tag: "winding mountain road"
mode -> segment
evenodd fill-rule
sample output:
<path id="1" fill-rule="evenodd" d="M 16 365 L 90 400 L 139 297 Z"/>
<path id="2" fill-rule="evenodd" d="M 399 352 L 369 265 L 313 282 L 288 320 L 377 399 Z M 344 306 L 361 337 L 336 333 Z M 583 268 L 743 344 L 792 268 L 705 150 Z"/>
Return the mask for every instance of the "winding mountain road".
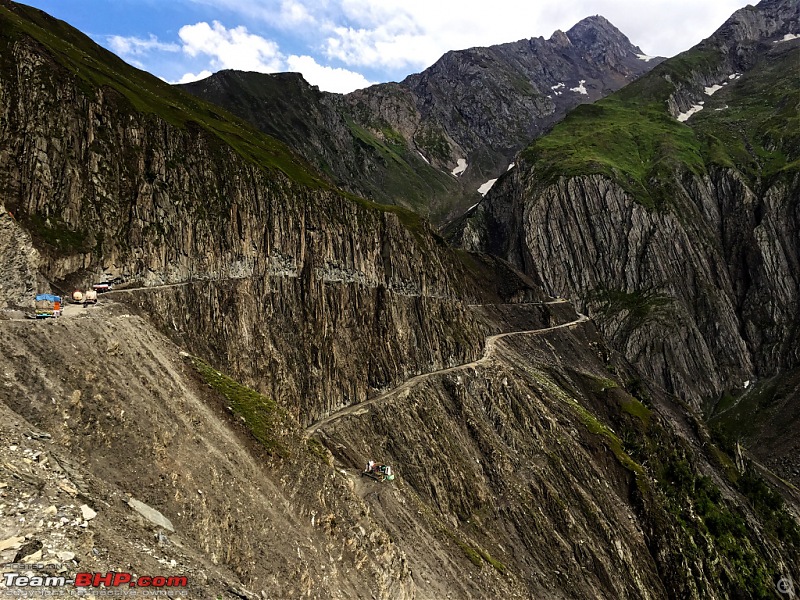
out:
<path id="1" fill-rule="evenodd" d="M 305 432 L 306 436 L 310 436 L 320 429 L 348 415 L 367 414 L 370 406 L 381 402 L 404 391 L 409 390 L 422 381 L 432 377 L 470 368 L 474 368 L 488 361 L 494 352 L 497 342 L 506 337 L 521 335 L 541 335 L 556 330 L 575 326 L 590 320 L 586 315 L 578 313 L 579 319 L 551 327 L 531 330 L 517 331 L 498 334 L 487 337 L 485 341 L 485 349 L 482 357 L 475 361 L 414 376 L 396 387 L 366 401 L 345 407 L 317 421 L 306 428 Z"/>
<path id="2" fill-rule="evenodd" d="M 145 286 L 126 288 L 112 289 L 102 294 L 104 296 L 126 292 L 143 291 L 147 291 L 177 287 L 185 286 L 202 281 L 228 281 L 226 280 L 197 280 L 195 281 L 184 281 L 175 283 L 150 286 Z"/>

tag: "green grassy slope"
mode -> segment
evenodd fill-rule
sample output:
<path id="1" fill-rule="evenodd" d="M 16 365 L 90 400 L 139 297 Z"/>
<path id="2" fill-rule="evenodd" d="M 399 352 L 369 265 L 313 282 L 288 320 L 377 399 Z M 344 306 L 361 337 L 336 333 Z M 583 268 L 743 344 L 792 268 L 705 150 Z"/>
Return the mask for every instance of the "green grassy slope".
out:
<path id="1" fill-rule="evenodd" d="M 598 173 L 606 175 L 617 181 L 641 203 L 654 208 L 669 200 L 671 173 L 687 170 L 700 174 L 715 166 L 735 167 L 750 179 L 768 178 L 800 166 L 800 44 L 783 42 L 762 53 L 756 66 L 735 81 L 721 75 L 719 83 L 728 83 L 712 96 L 703 94 L 704 109 L 685 122 L 680 122 L 669 113 L 668 102 L 670 95 L 689 85 L 694 74 L 718 72 L 723 56 L 713 48 L 698 47 L 658 66 L 650 73 L 618 92 L 594 104 L 579 107 L 547 135 L 537 140 L 524 151 L 523 158 L 532 164 L 537 177 L 546 184 L 559 177 Z"/>
<path id="2" fill-rule="evenodd" d="M 266 74 L 252 72 L 224 71 L 204 80 L 179 86 L 194 95 L 220 106 L 253 124 L 261 131 L 282 141 L 301 154 L 340 187 L 383 203 L 399 204 L 435 219 L 442 217 L 450 207 L 450 199 L 460 194 L 458 181 L 449 174 L 428 164 L 414 149 L 415 144 L 427 148 L 420 140 L 408 140 L 384 119 L 375 116 L 365 107 L 356 110 L 340 96 L 323 92 L 307 83 L 299 73 Z M 432 146 L 428 154 L 433 157 L 438 149 L 446 156 L 450 153 L 448 144 L 432 135 L 425 140 Z M 392 87 L 386 87 L 386 95 L 395 95 L 392 101 L 402 106 L 408 100 Z M 413 112 L 414 108 L 409 105 L 406 110 Z"/>

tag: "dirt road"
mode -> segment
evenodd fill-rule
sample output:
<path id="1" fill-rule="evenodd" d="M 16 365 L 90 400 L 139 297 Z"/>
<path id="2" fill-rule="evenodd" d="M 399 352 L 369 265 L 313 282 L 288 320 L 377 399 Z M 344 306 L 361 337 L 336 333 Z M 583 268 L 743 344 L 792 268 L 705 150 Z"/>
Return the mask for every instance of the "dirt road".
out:
<path id="1" fill-rule="evenodd" d="M 475 361 L 418 375 L 407 380 L 398 386 L 364 402 L 348 406 L 333 413 L 307 427 L 305 431 L 306 435 L 310 436 L 320 429 L 346 416 L 351 415 L 365 414 L 369 411 L 369 407 L 412 388 L 420 382 L 432 377 L 479 366 L 489 360 L 494 352 L 498 341 L 509 336 L 526 335 L 541 335 L 556 330 L 575 326 L 589 320 L 586 315 L 578 313 L 579 319 L 552 327 L 538 329 L 503 333 L 487 337 L 485 343 L 485 349 L 482 357 Z M 559 301 L 551 303 L 564 302 Z"/>

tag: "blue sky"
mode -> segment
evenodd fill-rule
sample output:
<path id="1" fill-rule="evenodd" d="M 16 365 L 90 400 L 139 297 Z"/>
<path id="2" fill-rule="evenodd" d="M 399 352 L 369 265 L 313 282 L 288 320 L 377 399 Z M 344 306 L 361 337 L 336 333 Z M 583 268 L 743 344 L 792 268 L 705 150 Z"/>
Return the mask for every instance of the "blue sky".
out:
<path id="1" fill-rule="evenodd" d="M 742 0 L 496 0 L 492 2 L 464 0 L 26 0 L 30 4 L 70 23 L 130 63 L 171 82 L 196 80 L 224 68 L 267 72 L 298 71 L 321 89 L 343 93 L 378 82 L 397 81 L 432 64 L 447 50 L 489 45 L 538 36 L 548 37 L 557 29 L 566 30 L 587 15 L 601 14 L 612 22 L 647 54 L 672 56 L 707 37 L 735 11 L 748 3 Z"/>

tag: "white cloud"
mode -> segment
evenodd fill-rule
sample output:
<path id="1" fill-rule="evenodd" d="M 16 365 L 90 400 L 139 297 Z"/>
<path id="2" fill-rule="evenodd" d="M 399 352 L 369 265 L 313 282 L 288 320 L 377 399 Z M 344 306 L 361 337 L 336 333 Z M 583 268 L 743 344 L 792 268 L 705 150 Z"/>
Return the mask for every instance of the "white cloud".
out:
<path id="1" fill-rule="evenodd" d="M 366 86 L 368 79 L 386 81 L 426 68 L 447 51 L 503 43 L 538 36 L 549 37 L 555 29 L 567 30 L 584 17 L 601 13 L 647 53 L 670 56 L 688 48 L 709 35 L 748 0 L 655 0 L 645 3 L 628 0 L 574 0 L 568 3 L 558 0 L 504 0 L 502 10 L 488 9 L 486 3 L 473 0 L 270 0 L 189 0 L 190 4 L 204 5 L 203 15 L 215 10 L 238 27 L 228 28 L 218 21 L 196 20 L 180 29 L 178 43 L 166 43 L 155 37 L 109 36 L 107 46 L 130 61 L 150 68 L 169 69 L 170 77 L 229 68 L 267 72 L 296 69 L 324 89 L 341 90 Z M 153 55 L 171 53 L 175 58 L 182 49 L 183 63 Z"/>
<path id="2" fill-rule="evenodd" d="M 215 21 L 210 25 L 206 22 L 201 22 L 194 25 L 186 25 L 179 30 L 179 36 L 183 43 L 183 50 L 189 57 L 196 57 L 202 54 L 211 57 L 211 67 L 218 69 L 235 69 L 248 71 L 271 72 L 281 71 L 282 57 L 279 50 L 278 44 L 261 36 L 249 33 L 246 27 L 242 26 L 228 29 L 219 22 Z"/>
<path id="3" fill-rule="evenodd" d="M 319 86 L 321 90 L 339 93 L 346 93 L 372 85 L 364 76 L 358 73 L 341 68 L 334 68 L 321 65 L 312 57 L 307 55 L 301 56 L 293 55 L 288 57 L 287 62 L 289 70 L 300 72 L 309 83 Z"/>
<path id="4" fill-rule="evenodd" d="M 282 26 L 295 27 L 300 25 L 304 25 L 308 26 L 317 23 L 317 19 L 313 16 L 305 5 L 295 0 L 282 0 L 279 15 L 277 23 Z"/>
<path id="5" fill-rule="evenodd" d="M 627 0 L 577 0 L 572 2 L 509 0 L 503 3 L 503 10 L 487 10 L 485 2 L 461 0 L 330 0 L 324 23 L 331 24 L 324 37 L 323 49 L 328 58 L 340 60 L 349 65 L 396 68 L 425 68 L 449 50 L 496 44 L 540 36 L 549 37 L 555 29 L 566 30 L 586 16 L 600 14 L 606 17 L 636 44 L 655 54 L 670 56 L 687 49 L 712 33 L 736 10 L 746 4 L 746 0 L 709 0 L 700 4 L 693 0 L 654 0 L 644 3 Z M 310 7 L 310 0 L 301 0 Z M 338 6 L 338 15 L 332 8 Z"/>
<path id="6" fill-rule="evenodd" d="M 151 34 L 148 39 L 139 38 L 134 36 L 127 37 L 123 36 L 115 35 L 108 36 L 107 39 L 110 49 L 114 52 L 124 57 L 139 56 L 155 51 L 170 52 L 176 52 L 180 51 L 180 45 L 173 43 L 166 43 L 159 41 L 157 37 Z"/>
<path id="7" fill-rule="evenodd" d="M 346 28 L 341 27 L 334 30 L 333 35 L 327 38 L 324 49 L 326 57 L 339 60 L 349 65 L 361 66 L 399 68 L 410 67 L 422 68 L 433 63 L 443 52 L 437 40 L 423 34 L 413 33 L 394 33 L 382 26 L 374 30 Z"/>
<path id="8" fill-rule="evenodd" d="M 206 70 L 204 70 L 196 74 L 190 73 L 185 73 L 182 77 L 175 81 L 170 81 L 167 83 L 176 84 L 182 84 L 189 83 L 201 80 L 211 76 L 213 72 Z"/>

